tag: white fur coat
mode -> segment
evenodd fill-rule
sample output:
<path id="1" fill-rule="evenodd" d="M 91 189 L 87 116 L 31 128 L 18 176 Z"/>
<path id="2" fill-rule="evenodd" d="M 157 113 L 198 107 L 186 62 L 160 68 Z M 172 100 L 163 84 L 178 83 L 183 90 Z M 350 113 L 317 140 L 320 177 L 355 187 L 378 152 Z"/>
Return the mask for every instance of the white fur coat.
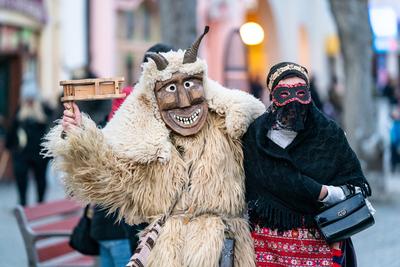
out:
<path id="1" fill-rule="evenodd" d="M 64 177 L 68 193 L 85 202 L 94 202 L 108 207 L 111 212 L 118 209 L 120 217 L 124 217 L 128 223 L 151 222 L 165 214 L 177 198 L 177 193 L 184 190 L 173 215 L 166 222 L 150 256 L 148 266 L 156 267 L 163 266 L 217 266 L 222 248 L 225 228 L 230 227 L 236 240 L 235 251 L 235 266 L 241 267 L 255 266 L 252 241 L 247 223 L 243 216 L 245 203 L 244 196 L 244 173 L 242 163 L 241 137 L 251 122 L 264 112 L 264 105 L 253 97 L 241 91 L 227 89 L 206 77 L 205 63 L 199 60 L 182 69 L 179 64 L 183 53 L 179 51 L 165 54 L 170 64 L 162 73 L 154 71 L 156 65 L 151 61 L 145 65 L 141 80 L 107 126 L 101 131 L 87 116 L 83 118 L 82 127 L 72 130 L 64 141 L 60 136 L 62 130 L 60 125 L 52 129 L 47 136 L 44 144 L 46 155 L 54 157 L 55 167 L 66 173 Z M 190 137 L 184 137 L 173 134 L 161 120 L 152 89 L 154 85 L 154 80 L 166 80 L 174 71 L 182 71 L 188 73 L 204 72 L 204 87 L 209 110 L 207 122 L 199 133 Z"/>

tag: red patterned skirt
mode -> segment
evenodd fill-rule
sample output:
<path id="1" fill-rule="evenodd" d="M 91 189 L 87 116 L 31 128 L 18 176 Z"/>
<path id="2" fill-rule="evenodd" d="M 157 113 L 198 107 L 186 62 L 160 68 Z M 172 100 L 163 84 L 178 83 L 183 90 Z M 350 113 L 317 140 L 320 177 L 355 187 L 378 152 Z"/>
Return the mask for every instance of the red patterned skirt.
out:
<path id="1" fill-rule="evenodd" d="M 257 266 L 262 267 L 283 267 L 316 266 L 320 267 L 325 266 L 340 267 L 343 260 L 343 254 L 340 248 L 336 249 L 332 248 L 323 240 L 318 232 L 312 233 L 307 229 L 303 228 L 299 228 L 278 233 L 278 231 L 265 228 L 256 227 L 255 231 L 252 232 L 256 255 Z"/>

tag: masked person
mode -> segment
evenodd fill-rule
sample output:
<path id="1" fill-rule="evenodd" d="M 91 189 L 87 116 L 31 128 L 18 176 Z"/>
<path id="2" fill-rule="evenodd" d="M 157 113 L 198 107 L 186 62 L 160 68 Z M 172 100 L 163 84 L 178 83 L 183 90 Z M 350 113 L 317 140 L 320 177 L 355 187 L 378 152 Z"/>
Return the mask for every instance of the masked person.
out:
<path id="1" fill-rule="evenodd" d="M 205 32 L 189 49 L 149 55 L 149 62 L 143 64 L 142 74 L 132 93 L 121 106 L 104 129 L 99 130 L 87 116 L 82 116 L 74 104 L 75 113 L 65 111 L 62 124 L 51 130 L 44 145 L 50 156 L 54 156 L 56 167 L 66 173 L 65 180 L 68 191 L 76 198 L 97 203 L 108 208 L 112 212 L 118 209 L 120 217 L 130 224 L 145 222 L 152 224 L 166 215 L 165 222 L 159 231 L 159 237 L 148 246 L 154 246 L 145 261 L 145 266 L 218 266 L 226 234 L 235 240 L 234 265 L 246 267 L 255 265 L 254 249 L 247 221 L 242 217 L 245 207 L 243 158 L 241 144 L 241 138 L 250 123 L 265 111 L 263 104 L 249 94 L 236 90 L 229 90 L 208 78 L 206 62 L 196 57 L 201 39 L 209 28 Z M 63 128 L 68 132 L 64 140 L 59 137 Z"/>
<path id="2" fill-rule="evenodd" d="M 305 68 L 294 63 L 284 62 L 273 66 L 267 77 L 267 83 L 272 103 L 266 112 L 251 124 L 243 139 L 244 164 L 246 179 L 246 200 L 248 204 L 250 222 L 253 227 L 253 236 L 258 266 L 355 266 L 354 253 L 350 239 L 342 242 L 329 245 L 322 238 L 316 228 L 313 219 L 324 205 L 330 205 L 344 199 L 349 192 L 360 191 L 366 196 L 371 196 L 370 187 L 364 176 L 357 158 L 347 142 L 344 132 L 333 121 L 329 120 L 316 108 L 311 99 L 308 74 Z"/>

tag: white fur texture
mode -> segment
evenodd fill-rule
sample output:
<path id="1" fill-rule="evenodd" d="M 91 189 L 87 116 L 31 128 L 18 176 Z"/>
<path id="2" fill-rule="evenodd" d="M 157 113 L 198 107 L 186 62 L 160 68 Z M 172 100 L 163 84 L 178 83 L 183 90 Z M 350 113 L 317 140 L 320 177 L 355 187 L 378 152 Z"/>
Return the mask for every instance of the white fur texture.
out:
<path id="1" fill-rule="evenodd" d="M 195 63 L 187 64 L 181 64 L 184 54 L 181 50 L 177 52 L 172 51 L 167 53 L 162 53 L 169 62 L 168 67 L 162 71 L 158 71 L 154 62 L 151 60 L 143 65 L 143 72 L 141 77 L 133 92 L 122 105 L 115 114 L 113 118 L 103 130 L 105 136 L 107 141 L 114 149 L 118 153 L 122 156 L 130 158 L 141 163 L 148 163 L 156 160 L 163 162 L 170 160 L 171 148 L 169 137 L 170 131 L 162 120 L 155 98 L 153 90 L 156 81 L 165 80 L 169 79 L 174 72 L 183 72 L 189 74 L 204 73 L 204 88 L 207 102 L 210 110 L 226 118 L 226 126 L 228 134 L 233 138 L 240 138 L 245 132 L 248 126 L 251 122 L 265 111 L 265 106 L 258 100 L 252 96 L 239 90 L 231 89 L 226 88 L 211 79 L 207 78 L 206 73 L 207 69 L 204 60 L 198 59 Z"/>

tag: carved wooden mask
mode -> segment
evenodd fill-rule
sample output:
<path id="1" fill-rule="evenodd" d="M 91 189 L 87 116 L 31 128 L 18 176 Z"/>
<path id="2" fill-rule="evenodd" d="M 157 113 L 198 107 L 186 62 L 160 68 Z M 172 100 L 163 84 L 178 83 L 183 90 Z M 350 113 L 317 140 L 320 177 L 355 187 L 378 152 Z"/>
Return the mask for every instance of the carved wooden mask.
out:
<path id="1" fill-rule="evenodd" d="M 206 121 L 208 112 L 208 106 L 204 96 L 203 79 L 203 73 L 192 75 L 177 72 L 172 75 L 171 79 L 157 82 L 154 89 L 157 102 L 162 118 L 166 125 L 174 132 L 184 136 L 188 136 L 193 135 L 200 131 Z"/>

